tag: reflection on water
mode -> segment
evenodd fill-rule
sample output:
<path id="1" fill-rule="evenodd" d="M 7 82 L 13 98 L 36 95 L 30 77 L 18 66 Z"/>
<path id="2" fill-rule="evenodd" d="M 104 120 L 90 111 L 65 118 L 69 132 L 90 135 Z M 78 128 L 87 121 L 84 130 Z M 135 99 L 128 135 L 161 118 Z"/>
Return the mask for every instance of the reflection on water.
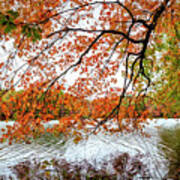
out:
<path id="1" fill-rule="evenodd" d="M 161 177 L 167 172 L 167 166 L 166 160 L 161 157 L 158 152 L 157 144 L 159 140 L 157 127 L 168 126 L 174 126 L 180 122 L 179 120 L 170 119 L 166 120 L 161 119 L 156 122 L 154 121 L 144 128 L 146 132 L 152 135 L 151 138 L 143 137 L 138 133 L 134 133 L 123 135 L 122 134 L 106 135 L 100 133 L 97 135 L 93 135 L 89 136 L 88 140 L 82 141 L 75 145 L 70 138 L 64 145 L 64 141 L 62 136 L 54 140 L 54 143 L 49 141 L 53 139 L 47 134 L 38 141 L 34 141 L 32 144 L 14 144 L 10 146 L 6 143 L 0 144 L 0 175 L 7 175 L 12 173 L 8 167 L 18 164 L 20 162 L 27 160 L 31 160 L 35 158 L 42 160 L 56 158 L 54 159 L 64 158 L 70 162 L 79 162 L 83 160 L 87 160 L 91 163 L 96 162 L 96 167 L 101 166 L 103 159 L 108 160 L 114 154 L 126 152 L 130 154 L 135 155 L 139 153 L 145 154 L 143 162 L 147 163 L 151 172 L 151 176 L 159 179 Z M 59 121 L 53 121 L 45 125 L 46 127 L 59 122 Z M 0 128 L 4 128 L 6 123 L 2 122 L 0 124 Z M 9 122 L 9 126 L 13 124 L 13 122 Z"/>

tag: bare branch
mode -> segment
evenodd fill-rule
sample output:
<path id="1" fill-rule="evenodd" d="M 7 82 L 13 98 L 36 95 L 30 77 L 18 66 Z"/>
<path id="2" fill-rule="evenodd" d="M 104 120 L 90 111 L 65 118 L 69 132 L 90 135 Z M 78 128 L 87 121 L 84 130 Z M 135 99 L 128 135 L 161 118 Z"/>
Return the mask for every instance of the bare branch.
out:
<path id="1" fill-rule="evenodd" d="M 88 55 L 88 53 L 91 49 L 94 44 L 102 37 L 104 33 L 102 31 L 93 41 L 88 47 L 84 53 L 83 52 L 79 59 L 75 64 L 73 64 L 70 66 L 62 73 L 58 76 L 51 82 L 46 90 L 46 92 L 54 85 L 56 81 L 66 74 L 72 69 L 80 64 L 81 64 L 83 58 L 87 53 Z"/>
<path id="2" fill-rule="evenodd" d="M 142 43 L 143 45 L 142 49 L 139 54 L 133 53 L 128 53 L 126 57 L 126 70 L 124 80 L 124 85 L 123 90 L 120 96 L 119 101 L 119 102 L 116 107 L 112 110 L 110 114 L 97 124 L 93 131 L 94 132 L 102 125 L 104 124 L 111 118 L 119 113 L 119 110 L 126 92 L 133 80 L 135 81 L 139 75 L 140 74 L 141 74 L 147 79 L 148 83 L 145 89 L 143 89 L 140 93 L 143 91 L 147 91 L 147 90 L 151 83 L 151 79 L 145 74 L 144 69 L 143 61 L 145 57 L 145 52 L 147 48 L 151 33 L 152 33 L 156 26 L 157 22 L 159 18 L 162 14 L 166 7 L 169 1 L 170 0 L 165 0 L 155 12 L 154 15 L 152 22 L 150 25 L 148 25 L 144 22 L 145 21 L 139 20 L 135 22 L 140 22 L 149 30 L 147 30 L 145 38 Z M 129 80 L 127 85 L 128 68 L 128 64 L 129 56 L 131 55 L 135 55 L 137 56 L 133 62 L 132 66 L 131 67 L 131 72 Z M 134 68 L 137 62 L 139 62 L 139 68 L 138 73 L 134 78 Z M 134 23 L 134 21 L 132 24 L 133 27 Z M 130 41 L 128 37 L 127 39 Z M 126 38 L 125 35 L 124 37 Z M 134 19 L 133 17 L 132 19 Z M 121 128 L 120 126 L 119 128 Z"/>
<path id="3" fill-rule="evenodd" d="M 69 32 L 67 31 L 76 32 L 83 32 L 92 33 L 96 33 L 111 34 L 120 35 L 127 39 L 129 41 L 136 44 L 142 43 L 146 40 L 143 39 L 137 40 L 131 38 L 126 34 L 120 31 L 112 30 L 91 30 L 79 28 L 70 28 L 66 27 L 66 28 L 56 31 L 48 35 L 47 38 L 48 38 L 56 34 L 63 32 Z"/>

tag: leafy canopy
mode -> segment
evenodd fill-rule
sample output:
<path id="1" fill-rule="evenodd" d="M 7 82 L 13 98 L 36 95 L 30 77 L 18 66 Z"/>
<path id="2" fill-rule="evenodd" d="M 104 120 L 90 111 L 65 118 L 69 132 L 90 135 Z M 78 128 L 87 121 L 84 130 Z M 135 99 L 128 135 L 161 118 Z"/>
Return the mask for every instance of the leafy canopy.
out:
<path id="1" fill-rule="evenodd" d="M 24 91 L 20 99 L 15 99 L 11 98 L 11 102 L 15 101 L 18 105 L 16 126 L 8 130 L 9 135 L 13 130 L 17 137 L 22 138 L 31 130 L 33 134 L 39 126 L 40 132 L 45 130 L 39 124 L 46 119 L 53 119 L 52 114 L 56 114 L 57 108 L 61 103 L 59 96 L 59 89 L 69 93 L 65 99 L 65 104 L 70 107 L 65 107 L 71 115 L 67 117 L 58 117 L 60 123 L 58 129 L 65 131 L 70 126 L 84 128 L 86 123 L 80 120 L 83 117 L 92 117 L 87 123 L 93 125 L 95 132 L 102 124 L 106 130 L 109 128 L 104 124 L 110 120 L 118 123 L 118 131 L 125 129 L 129 130 L 130 124 L 133 124 L 133 128 L 139 129 L 143 127 L 140 124 L 146 120 L 150 111 L 145 105 L 139 112 L 137 112 L 145 96 L 149 96 L 154 100 L 154 92 L 158 92 L 159 100 L 162 102 L 164 98 L 164 91 L 168 86 L 169 94 L 167 98 L 174 98 L 179 88 L 178 48 L 177 38 L 179 40 L 179 25 L 178 2 L 171 0 L 137 0 L 116 1 L 72 0 L 37 0 L 33 1 L 15 0 L 5 0 L 0 2 L 0 38 L 1 50 L 5 52 L 6 56 L 0 60 L 0 76 L 1 88 L 6 89 L 1 95 L 1 99 L 8 90 L 12 90 L 16 87 L 23 87 Z M 66 75 L 72 73 L 73 76 L 79 75 L 75 82 L 67 87 L 66 82 Z M 7 104 L 2 101 L 1 108 L 7 118 L 11 113 Z M 104 96 L 105 98 L 96 99 L 89 105 L 85 99 L 92 97 L 99 97 Z M 166 106 L 172 105 L 175 115 L 177 110 L 170 100 Z M 121 72 L 124 78 L 120 85 L 119 78 Z M 158 50 L 161 54 L 161 58 L 157 58 L 156 53 Z M 149 87 L 154 85 L 154 90 L 148 91 Z M 74 101 L 73 97 L 78 97 L 80 101 Z M 131 94 L 131 98 L 125 98 L 126 96 Z M 167 83 L 162 83 L 163 77 Z M 172 71 L 177 72 L 172 75 Z M 93 109 L 90 108 L 93 103 Z M 29 128 L 25 130 L 26 125 Z M 174 81 L 170 82 L 173 77 Z M 28 126 L 30 123 L 32 127 Z"/>

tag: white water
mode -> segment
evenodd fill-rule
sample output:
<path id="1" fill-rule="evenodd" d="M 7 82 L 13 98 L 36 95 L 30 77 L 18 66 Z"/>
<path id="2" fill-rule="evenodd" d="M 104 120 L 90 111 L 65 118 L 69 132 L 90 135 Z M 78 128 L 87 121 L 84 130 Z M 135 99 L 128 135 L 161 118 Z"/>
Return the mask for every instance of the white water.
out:
<path id="1" fill-rule="evenodd" d="M 63 158 L 70 162 L 79 162 L 83 160 L 86 160 L 98 168 L 100 168 L 104 160 L 110 160 L 114 154 L 119 154 L 127 151 L 131 155 L 136 155 L 137 153 L 141 153 L 145 155 L 144 163 L 147 164 L 150 170 L 152 179 L 161 179 L 166 174 L 167 170 L 167 162 L 163 157 L 159 155 L 159 151 L 157 147 L 158 140 L 159 140 L 157 127 L 171 127 L 175 126 L 180 123 L 180 119 L 159 119 L 157 120 L 150 121 L 150 124 L 145 127 L 145 132 L 149 133 L 151 136 L 150 138 L 142 137 L 139 133 L 123 134 L 105 135 L 102 133 L 95 135 L 90 135 L 88 139 L 80 142 L 76 145 L 71 139 L 66 143 L 64 147 L 57 146 L 58 144 L 47 147 L 44 145 L 40 145 L 36 143 L 30 144 L 14 144 L 10 146 L 6 143 L 0 144 L 0 175 L 4 175 L 8 176 L 13 174 L 8 167 L 15 165 L 20 162 L 27 160 L 31 160 L 34 158 L 42 159 Z M 4 122 L 0 122 L 0 129 L 5 127 L 6 123 Z M 51 121 L 47 126 L 59 122 L 57 121 Z M 8 122 L 8 125 L 12 125 L 14 122 Z"/>

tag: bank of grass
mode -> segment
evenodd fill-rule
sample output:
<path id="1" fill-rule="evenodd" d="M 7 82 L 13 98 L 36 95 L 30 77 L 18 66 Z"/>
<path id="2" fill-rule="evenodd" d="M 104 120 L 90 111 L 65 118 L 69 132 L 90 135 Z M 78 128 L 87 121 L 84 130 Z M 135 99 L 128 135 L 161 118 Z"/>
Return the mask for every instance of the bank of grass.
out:
<path id="1" fill-rule="evenodd" d="M 172 128 L 166 128 L 162 129 L 159 133 L 160 137 L 160 142 L 159 147 L 161 150 L 162 151 L 162 155 L 168 160 L 169 164 L 168 166 L 169 170 L 167 176 L 167 178 L 171 178 L 174 180 L 180 180 L 180 125 L 177 126 Z"/>
<path id="2" fill-rule="evenodd" d="M 67 139 L 63 133 L 56 134 L 56 135 L 52 133 L 46 132 L 33 139 L 32 138 L 32 142 L 48 147 L 53 146 L 51 145 L 55 146 L 59 146 L 59 147 L 64 145 L 66 143 Z"/>
<path id="3" fill-rule="evenodd" d="M 141 153 L 135 156 L 131 156 L 127 153 L 120 154 L 113 154 L 112 159 L 107 162 L 105 159 L 103 166 L 97 169 L 94 165 L 85 160 L 81 162 L 68 162 L 64 159 L 53 159 L 49 161 L 46 160 L 42 162 L 36 160 L 30 161 L 25 161 L 18 164 L 12 167 L 10 167 L 19 179 L 45 179 L 49 180 L 53 179 L 72 180 L 78 180 L 82 179 L 87 180 L 113 180 L 120 179 L 126 180 L 124 179 L 130 180 L 137 179 L 137 177 L 141 178 L 149 178 L 149 171 L 147 167 L 141 159 Z M 113 165 L 111 170 L 108 168 L 108 164 Z"/>

